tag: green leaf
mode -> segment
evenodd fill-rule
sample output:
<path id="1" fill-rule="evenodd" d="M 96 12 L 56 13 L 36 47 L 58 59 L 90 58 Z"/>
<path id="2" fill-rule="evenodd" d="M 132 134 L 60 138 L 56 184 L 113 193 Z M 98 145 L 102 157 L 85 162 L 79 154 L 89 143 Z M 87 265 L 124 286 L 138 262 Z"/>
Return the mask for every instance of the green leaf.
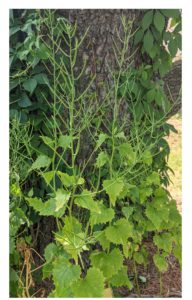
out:
<path id="1" fill-rule="evenodd" d="M 152 22 L 153 18 L 153 10 L 150 10 L 146 13 L 145 13 L 144 17 L 143 17 L 141 22 L 142 28 L 145 32 L 146 29 L 148 29 Z"/>
<path id="2" fill-rule="evenodd" d="M 75 204 L 83 208 L 85 208 L 91 211 L 91 212 L 95 212 L 99 214 L 101 213 L 98 205 L 98 201 L 94 201 L 93 198 L 92 194 L 91 192 L 87 190 L 83 190 L 82 193 L 75 198 Z"/>
<path id="3" fill-rule="evenodd" d="M 56 204 L 55 212 L 57 212 L 62 208 L 65 206 L 65 208 L 70 198 L 71 193 L 66 191 L 62 189 L 58 189 L 55 193 L 55 206 Z"/>
<path id="4" fill-rule="evenodd" d="M 78 263 L 78 257 L 83 250 L 88 250 L 86 246 L 86 233 L 82 231 L 82 227 L 78 220 L 74 217 L 70 217 L 66 216 L 64 220 L 65 224 L 63 228 L 58 232 L 55 233 L 55 239 L 62 244 L 66 252 L 71 255 L 71 256 L 75 261 L 77 265 Z"/>
<path id="5" fill-rule="evenodd" d="M 149 205 L 148 205 L 145 211 L 145 213 L 148 218 L 154 225 L 157 230 L 159 230 L 162 222 L 162 220 L 157 211 L 151 204 Z"/>
<path id="6" fill-rule="evenodd" d="M 19 107 L 24 108 L 30 107 L 32 104 L 31 100 L 29 98 L 26 93 L 22 93 L 21 98 L 18 102 Z"/>
<path id="7" fill-rule="evenodd" d="M 160 177 L 158 173 L 154 171 L 146 178 L 146 184 L 150 186 L 150 185 L 155 184 L 153 185 L 158 185 L 159 187 L 160 183 Z"/>
<path id="8" fill-rule="evenodd" d="M 44 73 L 39 73 L 41 74 L 36 74 L 34 77 L 34 78 L 37 82 L 39 84 L 44 85 L 42 84 L 46 85 L 49 85 L 49 80 L 46 74 Z"/>
<path id="9" fill-rule="evenodd" d="M 80 277 L 81 271 L 80 266 L 71 264 L 64 256 L 61 256 L 57 257 L 53 264 L 53 279 L 56 290 L 61 288 L 63 290 L 60 290 L 60 297 L 63 291 L 63 296 L 66 296 L 66 288 L 70 287 L 75 281 L 77 283 Z"/>
<path id="10" fill-rule="evenodd" d="M 160 254 L 156 254 L 153 256 L 153 260 L 155 264 L 159 271 L 163 273 L 167 271 L 168 269 L 168 263 L 167 263 L 165 258 L 161 255 Z"/>
<path id="11" fill-rule="evenodd" d="M 60 171 L 57 171 L 57 175 L 58 175 L 61 181 L 64 186 L 68 187 L 76 185 L 80 185 L 84 184 L 84 179 L 82 177 L 78 178 L 75 179 L 75 177 L 67 174 L 68 173 L 64 173 Z"/>
<path id="12" fill-rule="evenodd" d="M 161 11 L 164 15 L 165 16 L 169 18 L 178 18 L 176 17 L 180 16 L 180 10 L 178 9 L 161 9 Z"/>
<path id="13" fill-rule="evenodd" d="M 44 255 L 46 262 L 46 263 L 43 267 L 42 272 L 43 270 L 43 279 L 48 278 L 50 278 L 52 275 L 53 268 L 53 264 L 52 264 L 56 257 L 57 258 L 58 256 L 60 251 L 58 246 L 56 244 L 52 243 L 51 243 L 47 245 L 44 251 Z M 63 256 L 63 253 L 62 254 Z"/>
<path id="14" fill-rule="evenodd" d="M 41 44 L 39 49 L 36 50 L 36 54 L 38 58 L 43 59 L 48 59 L 50 55 L 50 51 L 47 46 L 46 46 L 43 44 Z"/>
<path id="15" fill-rule="evenodd" d="M 122 208 L 122 211 L 127 220 L 128 220 L 131 215 L 133 214 L 134 208 L 129 206 L 129 207 L 126 206 Z"/>
<path id="16" fill-rule="evenodd" d="M 171 253 L 172 249 L 173 242 L 172 235 L 169 233 L 163 233 L 159 235 L 156 234 L 153 238 L 154 244 L 159 248 L 157 249 L 161 249 L 165 251 L 166 252 Z"/>
<path id="17" fill-rule="evenodd" d="M 152 34 L 150 30 L 148 30 L 145 34 L 144 36 L 143 43 L 144 48 L 147 53 L 149 54 L 153 46 L 154 39 Z"/>
<path id="18" fill-rule="evenodd" d="M 42 216 L 50 216 L 61 217 L 64 213 L 66 208 L 65 206 L 61 209 L 58 211 L 56 211 L 56 205 L 55 200 L 56 199 L 52 198 L 44 202 L 42 202 L 42 200 L 36 197 L 34 198 L 28 198 L 27 200 L 30 206 Z"/>
<path id="19" fill-rule="evenodd" d="M 37 85 L 37 81 L 33 78 L 29 78 L 31 79 L 26 80 L 23 84 L 24 89 L 29 92 L 30 92 L 31 95 L 35 89 Z"/>
<path id="20" fill-rule="evenodd" d="M 63 148 L 65 150 L 70 147 L 73 140 L 74 139 L 70 136 L 66 135 L 60 135 L 58 141 L 58 146 Z"/>
<path id="21" fill-rule="evenodd" d="M 111 251 L 111 252 L 106 254 L 105 252 L 92 252 L 91 256 L 90 257 L 91 263 L 93 267 L 98 268 L 101 270 L 105 278 L 108 279 L 110 278 L 115 274 L 122 268 L 123 262 L 123 256 L 121 252 L 118 248 L 116 248 Z"/>
<path id="22" fill-rule="evenodd" d="M 53 148 L 55 144 L 54 139 L 53 141 L 50 137 L 46 136 L 40 136 L 40 137 L 46 145 L 47 145 L 52 148 Z"/>
<path id="23" fill-rule="evenodd" d="M 104 250 L 105 250 L 109 249 L 110 243 L 109 239 L 108 241 L 105 235 L 105 232 L 103 231 L 95 231 L 94 234 L 95 239 L 100 243 L 103 249 Z"/>
<path id="24" fill-rule="evenodd" d="M 152 188 L 148 187 L 143 187 L 145 188 L 140 188 L 139 191 L 140 203 L 142 204 L 146 201 L 148 197 L 152 195 L 153 191 Z"/>
<path id="25" fill-rule="evenodd" d="M 96 145 L 97 148 L 99 148 L 105 141 L 108 137 L 108 135 L 103 133 L 101 133 L 98 138 Z"/>
<path id="26" fill-rule="evenodd" d="M 119 196 L 123 189 L 124 185 L 123 181 L 120 179 L 113 179 L 109 180 L 104 180 L 103 183 L 103 187 L 106 192 L 108 195 L 113 206 L 115 205 L 118 196 Z"/>
<path id="27" fill-rule="evenodd" d="M 131 164 L 133 164 L 135 161 L 135 152 L 134 152 L 132 147 L 130 143 L 126 142 L 128 143 L 124 143 L 120 145 L 118 146 L 120 147 L 118 147 L 121 158 L 127 158 L 128 162 Z"/>
<path id="28" fill-rule="evenodd" d="M 145 150 L 143 153 L 142 158 L 143 163 L 149 166 L 151 165 L 153 160 L 152 161 L 152 156 L 150 151 L 149 150 Z"/>
<path id="29" fill-rule="evenodd" d="M 108 161 L 109 160 L 108 156 L 106 152 L 102 151 L 103 152 L 100 152 L 96 160 L 96 167 L 100 168 L 104 166 Z"/>
<path id="30" fill-rule="evenodd" d="M 163 30 L 165 26 L 165 18 L 159 11 L 158 9 L 155 13 L 154 18 L 154 24 L 157 30 L 161 33 Z"/>
<path id="31" fill-rule="evenodd" d="M 177 39 L 176 38 L 172 38 L 169 42 L 168 46 L 168 50 L 169 50 L 171 56 L 174 57 L 175 57 L 176 54 L 178 50 L 178 46 Z"/>
<path id="32" fill-rule="evenodd" d="M 111 225 L 105 229 L 105 234 L 108 240 L 115 244 L 125 244 L 128 238 L 128 237 L 132 237 L 133 233 L 133 229 L 131 223 L 129 223 L 126 219 L 122 218 L 117 221 L 112 225 Z"/>
<path id="33" fill-rule="evenodd" d="M 146 98 L 148 103 L 150 103 L 155 99 L 156 91 L 154 88 L 150 90 L 146 93 Z"/>
<path id="34" fill-rule="evenodd" d="M 93 226 L 96 224 L 103 224 L 112 221 L 112 218 L 113 220 L 115 214 L 113 209 L 111 208 L 107 208 L 103 203 L 103 201 L 97 201 L 97 205 L 98 209 L 97 211 L 91 211 L 90 222 L 92 227 Z"/>
<path id="35" fill-rule="evenodd" d="M 48 156 L 44 155 L 39 155 L 35 161 L 33 163 L 29 171 L 36 170 L 40 170 L 41 168 L 45 168 L 49 167 L 50 163 L 51 165 L 51 160 Z"/>
<path id="36" fill-rule="evenodd" d="M 49 172 L 44 172 L 42 175 L 42 176 L 47 184 L 48 186 L 55 175 L 55 171 L 47 171 Z"/>
<path id="37" fill-rule="evenodd" d="M 141 43 L 144 33 L 142 29 L 141 29 L 137 31 L 134 37 L 134 43 L 135 47 L 140 41 Z"/>
<path id="38" fill-rule="evenodd" d="M 130 291 L 133 287 L 133 285 L 128 276 L 127 272 L 127 268 L 126 266 L 122 266 L 124 267 L 120 269 L 117 274 L 113 275 L 109 282 L 110 282 L 110 284 L 114 287 L 116 287 L 127 286 Z"/>
<path id="39" fill-rule="evenodd" d="M 87 272 L 87 274 L 85 278 L 78 281 L 73 285 L 74 297 L 83 298 L 95 298 L 100 297 L 101 299 L 104 295 L 104 278 L 102 272 L 96 268 L 90 268 Z"/>

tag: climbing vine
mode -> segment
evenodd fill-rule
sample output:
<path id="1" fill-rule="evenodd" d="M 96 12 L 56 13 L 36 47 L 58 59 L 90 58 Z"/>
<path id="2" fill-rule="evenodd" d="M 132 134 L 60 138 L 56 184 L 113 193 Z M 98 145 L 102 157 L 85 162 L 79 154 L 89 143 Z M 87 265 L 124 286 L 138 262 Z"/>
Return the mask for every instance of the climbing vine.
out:
<path id="1" fill-rule="evenodd" d="M 54 285 L 48 297 L 105 297 L 107 291 L 126 285 L 130 291 L 135 285 L 140 295 L 137 272 L 137 265 L 148 265 L 148 254 L 145 244 L 145 239 L 151 239 L 156 247 L 156 252 L 153 257 L 154 264 L 162 275 L 168 268 L 167 257 L 172 253 L 181 263 L 181 219 L 174 200 L 166 189 L 169 183 L 167 160 L 170 150 L 165 138 L 175 128 L 166 122 L 172 106 L 164 91 L 162 76 L 170 69 L 172 60 L 180 46 L 181 16 L 179 10 L 149 10 L 144 13 L 138 29 L 134 32 L 133 23 L 121 17 L 123 36 L 117 31 L 118 44 L 113 45 L 117 67 L 114 71 L 109 65 L 111 87 L 106 84 L 104 98 L 100 102 L 93 86 L 96 74 L 86 75 L 86 57 L 82 62 L 83 66 L 76 68 L 79 50 L 83 43 L 88 30 L 79 39 L 76 35 L 78 24 L 72 24 L 52 10 L 36 11 L 22 11 L 22 18 L 18 18 L 12 10 L 10 14 L 10 34 L 11 38 L 10 59 L 10 160 L 10 203 L 11 241 L 10 266 L 11 296 L 32 297 L 38 293 L 35 283 L 48 278 Z M 51 233 L 53 241 L 46 246 L 42 255 L 34 249 L 35 239 L 31 233 L 34 225 L 44 217 L 53 218 L 55 222 L 55 230 Z M 134 62 L 134 56 L 127 57 L 128 50 L 131 45 L 140 50 L 146 61 L 138 66 Z M 134 282 L 129 275 L 129 271 L 124 263 L 125 259 L 133 260 L 135 269 Z M 89 139 L 89 150 L 85 149 L 84 142 L 86 135 Z M 36 268 L 33 255 L 37 255 L 40 263 Z M 80 89 L 79 84 L 85 78 L 86 84 Z M 168 21 L 174 29 L 167 32 Z M 122 106 L 126 116 L 122 117 Z"/>

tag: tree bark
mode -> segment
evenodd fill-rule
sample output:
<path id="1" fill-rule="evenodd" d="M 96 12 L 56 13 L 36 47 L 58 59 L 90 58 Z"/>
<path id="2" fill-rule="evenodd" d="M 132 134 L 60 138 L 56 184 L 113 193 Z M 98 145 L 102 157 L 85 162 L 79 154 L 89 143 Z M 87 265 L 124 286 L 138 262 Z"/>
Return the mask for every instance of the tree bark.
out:
<path id="1" fill-rule="evenodd" d="M 108 65 L 113 68 L 115 65 L 115 57 L 112 48 L 113 38 L 116 39 L 115 27 L 121 32 L 121 17 L 125 16 L 127 20 L 133 22 L 133 29 L 137 27 L 139 21 L 145 12 L 144 10 L 140 9 L 139 10 L 133 9 L 74 9 L 64 10 L 62 9 L 57 12 L 73 23 L 77 22 L 78 29 L 77 35 L 81 37 L 89 26 L 89 30 L 79 54 L 79 63 L 81 63 L 83 57 L 87 57 L 89 64 L 86 71 L 92 73 L 96 74 L 97 88 L 100 88 L 99 93 L 102 97 L 103 88 L 102 90 L 102 84 L 108 77 Z M 171 114 L 177 113 L 181 108 L 181 99 L 180 95 L 181 85 L 181 60 L 174 63 L 170 72 L 164 77 L 165 83 L 165 91 L 168 97 L 174 104 Z M 139 51 L 135 56 L 134 62 L 138 66 L 143 60 Z M 128 56 L 133 50 L 133 45 L 130 43 Z"/>

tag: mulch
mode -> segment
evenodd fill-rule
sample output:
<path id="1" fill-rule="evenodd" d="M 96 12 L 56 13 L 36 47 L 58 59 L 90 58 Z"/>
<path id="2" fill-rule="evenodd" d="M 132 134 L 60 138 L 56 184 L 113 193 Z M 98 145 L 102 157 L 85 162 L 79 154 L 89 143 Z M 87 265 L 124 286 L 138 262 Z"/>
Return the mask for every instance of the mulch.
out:
<path id="1" fill-rule="evenodd" d="M 124 297 L 129 298 L 138 298 L 136 297 L 145 298 L 153 298 L 153 297 L 157 298 L 161 297 L 172 298 L 182 298 L 182 282 L 181 269 L 178 263 L 172 254 L 167 259 L 169 267 L 167 272 L 162 275 L 162 293 L 160 296 L 160 278 L 159 273 L 153 262 L 153 255 L 156 251 L 156 248 L 151 241 L 144 243 L 149 253 L 149 264 L 145 267 L 141 265 L 137 265 L 137 269 L 138 277 L 143 275 L 146 279 L 146 283 L 142 283 L 138 278 L 139 287 L 140 291 L 140 295 L 139 296 L 134 282 L 134 288 L 131 292 L 125 287 L 118 288 L 114 291 L 117 296 L 124 298 Z M 127 259 L 125 263 L 128 267 L 128 274 L 134 276 L 133 262 Z"/>

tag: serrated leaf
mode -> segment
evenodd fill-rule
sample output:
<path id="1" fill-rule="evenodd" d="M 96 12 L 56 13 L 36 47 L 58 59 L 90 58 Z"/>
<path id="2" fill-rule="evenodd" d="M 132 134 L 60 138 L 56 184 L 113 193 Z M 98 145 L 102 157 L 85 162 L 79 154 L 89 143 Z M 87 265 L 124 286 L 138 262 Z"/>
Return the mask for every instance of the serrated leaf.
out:
<path id="1" fill-rule="evenodd" d="M 117 274 L 113 275 L 111 279 L 110 278 L 110 283 L 113 287 L 117 287 L 126 286 L 129 288 L 130 291 L 133 287 L 133 285 L 130 280 L 127 273 L 127 267 L 123 266 L 124 267 L 120 269 Z"/>
<path id="2" fill-rule="evenodd" d="M 129 206 L 129 207 L 126 206 L 122 208 L 122 211 L 127 220 L 129 219 L 129 218 L 132 214 L 134 210 L 134 208 Z"/>
<path id="3" fill-rule="evenodd" d="M 55 199 L 52 198 L 44 202 L 42 202 L 42 200 L 36 197 L 34 198 L 28 198 L 27 200 L 30 206 L 42 216 L 50 216 L 61 217 L 64 213 L 66 208 L 65 206 L 60 209 L 57 212 L 56 210 L 56 206 Z"/>
<path id="4" fill-rule="evenodd" d="M 87 272 L 87 273 L 86 277 L 77 281 L 73 286 L 74 297 L 83 298 L 95 298 L 100 297 L 101 299 L 104 295 L 104 278 L 102 272 L 96 268 L 90 268 Z"/>
<path id="5" fill-rule="evenodd" d="M 97 211 L 91 211 L 90 220 L 91 226 L 94 226 L 96 224 L 103 224 L 112 221 L 112 218 L 113 220 L 115 214 L 113 209 L 111 208 L 107 208 L 103 203 L 103 201 L 97 201 L 97 205 L 98 209 Z"/>
<path id="6" fill-rule="evenodd" d="M 160 185 L 160 177 L 158 173 L 154 171 L 146 178 L 146 184 L 149 185 L 155 184 L 156 185 Z"/>
<path id="7" fill-rule="evenodd" d="M 108 135 L 103 133 L 101 133 L 98 138 L 96 145 L 97 148 L 99 148 L 105 141 L 108 137 Z"/>
<path id="8" fill-rule="evenodd" d="M 152 156 L 150 151 L 149 150 L 145 150 L 143 153 L 142 158 L 143 163 L 147 165 L 151 165 L 153 160 L 152 161 Z"/>
<path id="9" fill-rule="evenodd" d="M 67 135 L 60 135 L 58 141 L 58 146 L 63 148 L 65 150 L 70 147 L 73 140 L 73 138 L 71 136 Z"/>
<path id="10" fill-rule="evenodd" d="M 66 216 L 64 220 L 65 224 L 61 231 L 55 233 L 55 239 L 62 244 L 66 252 L 71 255 L 71 256 L 75 261 L 77 265 L 78 263 L 78 257 L 83 250 L 87 250 L 86 243 L 86 233 L 82 231 L 82 227 L 78 220 L 75 218 Z"/>
<path id="11" fill-rule="evenodd" d="M 66 191 L 62 189 L 58 189 L 55 193 L 55 198 L 54 196 L 55 201 L 56 209 L 55 207 L 55 212 L 57 212 L 62 208 L 67 205 L 68 202 L 70 198 L 71 193 Z"/>
<path id="12" fill-rule="evenodd" d="M 148 29 L 152 22 L 153 18 L 153 10 L 149 10 L 149 11 L 145 13 L 144 17 L 143 17 L 141 22 L 142 28 L 145 32 L 146 29 Z"/>
<path id="13" fill-rule="evenodd" d="M 106 152 L 102 151 L 103 152 L 100 152 L 96 160 L 96 167 L 100 168 L 104 166 L 108 161 L 109 160 L 108 156 Z"/>
<path id="14" fill-rule="evenodd" d="M 46 155 L 42 155 L 44 154 L 40 155 L 39 155 L 35 161 L 33 163 L 30 169 L 30 171 L 35 170 L 40 170 L 41 168 L 45 168 L 49 167 L 49 166 L 51 163 L 51 159 Z"/>
<path id="15" fill-rule="evenodd" d="M 84 179 L 82 177 L 78 178 L 75 179 L 75 177 L 66 173 L 60 172 L 62 171 L 57 171 L 57 175 L 58 175 L 63 185 L 67 187 L 73 186 L 77 184 L 77 185 L 81 185 L 84 184 Z"/>
<path id="16" fill-rule="evenodd" d="M 103 183 L 103 187 L 106 192 L 107 193 L 112 204 L 114 206 L 116 202 L 118 196 L 119 196 L 123 189 L 124 185 L 123 181 L 120 179 L 112 179 L 110 180 L 104 180 Z"/>
<path id="17" fill-rule="evenodd" d="M 154 39 L 152 34 L 150 30 L 148 30 L 145 34 L 144 36 L 143 43 L 144 48 L 147 53 L 149 54 L 153 46 Z"/>
<path id="18" fill-rule="evenodd" d="M 146 201 L 148 197 L 152 195 L 153 191 L 152 188 L 148 187 L 143 187 L 145 188 L 140 188 L 139 191 L 140 203 L 142 204 Z"/>
<path id="19" fill-rule="evenodd" d="M 166 252 L 171 253 L 172 249 L 173 241 L 172 237 L 170 233 L 163 233 L 159 235 L 156 234 L 153 238 L 154 244 L 159 248 L 157 249 L 161 249 L 165 251 Z"/>
<path id="20" fill-rule="evenodd" d="M 155 264 L 159 271 L 163 273 L 167 271 L 168 269 L 168 263 L 167 263 L 165 258 L 161 255 L 160 254 L 156 254 L 153 256 L 153 260 Z"/>
<path id="21" fill-rule="evenodd" d="M 93 196 L 91 192 L 87 190 L 83 190 L 82 193 L 75 198 L 75 204 L 83 208 L 85 208 L 91 211 L 91 212 L 95 212 L 99 214 L 101 213 L 98 203 L 98 201 L 94 201 L 93 198 Z"/>
<path id="22" fill-rule="evenodd" d="M 63 295 L 66 295 L 66 291 L 65 293 L 66 288 L 70 287 L 74 282 L 78 282 L 81 272 L 80 266 L 71 264 L 67 258 L 63 256 L 60 256 L 56 258 L 56 259 L 53 263 L 53 278 L 54 284 L 57 291 L 57 288 L 62 288 L 63 290 Z M 60 296 L 62 292 L 60 289 Z"/>
<path id="23" fill-rule="evenodd" d="M 131 223 L 129 223 L 126 219 L 122 218 L 117 221 L 112 225 L 108 226 L 105 230 L 105 234 L 108 240 L 115 244 L 125 244 L 128 238 L 128 237 L 132 237 L 133 233 L 133 229 Z"/>
<path id="24" fill-rule="evenodd" d="M 55 143 L 54 140 L 53 141 L 50 137 L 46 136 L 40 136 L 40 137 L 46 145 L 47 145 L 53 148 Z"/>
<path id="25" fill-rule="evenodd" d="M 23 84 L 24 89 L 29 92 L 30 92 L 31 95 L 35 89 L 37 85 L 37 81 L 33 78 L 29 78 L 31 79 L 26 80 Z"/>
<path id="26" fill-rule="evenodd" d="M 161 33 L 163 30 L 165 26 L 165 17 L 158 11 L 160 10 L 157 10 L 154 15 L 154 24 L 157 30 Z"/>
<path id="27" fill-rule="evenodd" d="M 123 262 L 123 256 L 120 250 L 116 248 L 111 251 L 111 252 L 107 254 L 104 252 L 93 252 L 90 257 L 91 263 L 93 267 L 95 267 L 99 268 L 102 272 L 105 278 L 108 279 L 112 277 L 115 274 L 122 268 Z"/>
<path id="28" fill-rule="evenodd" d="M 157 211 L 152 205 L 148 205 L 145 211 L 145 213 L 149 220 L 153 223 L 157 230 L 161 229 L 160 228 L 161 222 L 162 224 L 162 220 L 161 218 L 157 212 Z"/>
<path id="29" fill-rule="evenodd" d="M 55 171 L 47 171 L 49 172 L 44 172 L 42 175 L 42 176 L 47 184 L 48 186 L 55 175 Z"/>
<path id="30" fill-rule="evenodd" d="M 103 249 L 104 250 L 105 250 L 109 249 L 110 243 L 109 239 L 108 241 L 105 235 L 105 232 L 103 231 L 95 231 L 94 234 L 95 239 L 100 243 Z"/>
<path id="31" fill-rule="evenodd" d="M 128 162 L 132 164 L 135 162 L 135 156 L 136 158 L 135 152 L 134 152 L 132 147 L 130 143 L 126 142 L 128 143 L 124 143 L 122 144 L 118 147 L 121 158 L 127 158 Z"/>

